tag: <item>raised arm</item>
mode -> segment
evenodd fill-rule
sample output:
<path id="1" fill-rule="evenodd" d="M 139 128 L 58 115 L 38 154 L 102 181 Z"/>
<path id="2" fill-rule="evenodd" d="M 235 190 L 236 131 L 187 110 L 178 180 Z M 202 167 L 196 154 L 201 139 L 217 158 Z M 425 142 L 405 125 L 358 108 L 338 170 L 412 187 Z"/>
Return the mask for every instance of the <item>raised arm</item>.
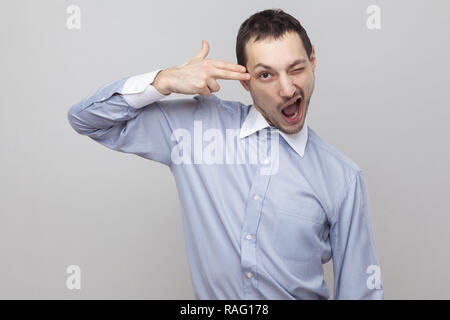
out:
<path id="1" fill-rule="evenodd" d="M 72 106 L 68 112 L 68 120 L 75 131 L 89 137 L 107 147 L 117 151 L 135 154 L 142 157 L 160 162 L 167 165 L 171 164 L 170 154 L 175 142 L 170 138 L 174 128 L 189 127 L 192 122 L 193 115 L 198 107 L 198 99 L 184 99 L 165 101 L 159 101 L 171 93 L 208 95 L 221 89 L 215 80 L 220 79 L 248 80 L 250 76 L 245 72 L 245 68 L 234 63 L 205 58 L 210 50 L 207 42 L 203 41 L 201 50 L 187 62 L 182 65 L 164 70 L 160 69 L 152 72 L 119 80 L 103 86 L 84 99 Z"/>

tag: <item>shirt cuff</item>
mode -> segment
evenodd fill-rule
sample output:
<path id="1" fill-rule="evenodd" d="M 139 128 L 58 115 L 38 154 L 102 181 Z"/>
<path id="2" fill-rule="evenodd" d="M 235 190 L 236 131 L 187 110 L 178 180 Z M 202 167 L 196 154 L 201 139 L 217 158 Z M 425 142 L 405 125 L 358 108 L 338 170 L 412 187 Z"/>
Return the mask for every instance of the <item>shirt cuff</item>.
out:
<path id="1" fill-rule="evenodd" d="M 127 79 L 122 88 L 119 92 L 130 106 L 136 108 L 141 108 L 167 96 L 161 93 L 153 86 L 151 84 L 158 73 L 162 70 L 162 68 L 155 71 L 130 77 Z"/>

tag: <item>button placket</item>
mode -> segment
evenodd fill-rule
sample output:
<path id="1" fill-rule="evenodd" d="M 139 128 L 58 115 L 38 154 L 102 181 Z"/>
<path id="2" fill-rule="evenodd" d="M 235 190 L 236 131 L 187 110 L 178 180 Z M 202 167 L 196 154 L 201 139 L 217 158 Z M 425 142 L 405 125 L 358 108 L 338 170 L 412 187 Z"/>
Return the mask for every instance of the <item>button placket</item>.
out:
<path id="1" fill-rule="evenodd" d="M 244 279 L 244 295 L 249 298 L 256 297 L 258 296 L 256 290 L 258 286 L 257 279 L 258 279 L 257 272 L 256 248 L 257 244 L 256 238 L 257 230 L 263 206 L 263 203 L 270 179 L 270 175 L 262 175 L 257 172 L 247 200 L 247 204 L 241 238 L 241 266 Z"/>

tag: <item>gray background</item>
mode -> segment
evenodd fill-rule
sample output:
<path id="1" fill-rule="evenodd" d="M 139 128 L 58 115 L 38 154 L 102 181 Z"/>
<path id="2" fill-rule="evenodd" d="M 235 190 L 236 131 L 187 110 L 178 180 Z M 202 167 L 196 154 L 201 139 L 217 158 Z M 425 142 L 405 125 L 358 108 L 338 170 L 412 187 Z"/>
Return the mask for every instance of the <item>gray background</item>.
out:
<path id="1" fill-rule="evenodd" d="M 364 170 L 386 299 L 450 298 L 450 257 L 449 242 L 450 208 L 448 190 L 450 156 L 447 128 L 450 112 L 448 103 L 450 4 L 446 1 L 185 1 L 60 1 L 4 1 L 0 15 L 1 52 L 0 67 L 0 138 L 0 298 L 51 298 L 72 299 L 87 298 L 184 299 L 195 298 L 190 281 L 184 246 L 176 189 L 169 169 L 161 164 L 110 150 L 74 131 L 67 121 L 67 109 L 102 85 L 124 77 L 182 64 L 200 49 L 202 38 L 210 42 L 210 57 L 235 62 L 235 39 L 240 24 L 255 11 L 278 7 L 293 15 L 304 25 L 315 47 L 317 56 L 316 85 L 308 114 L 309 124 L 320 136 L 352 158 Z M 219 80 L 222 90 L 216 94 L 222 98 L 251 104 L 251 98 L 238 82 Z M 66 288 L 66 267 L 73 264 L 81 266 L 81 291 Z M 68 30 L 66 9 L 71 3 L 81 7 L 81 30 Z M 366 9 L 371 3 L 381 7 L 381 30 L 368 30 Z M 332 293 L 332 264 L 325 265 L 327 283 Z"/>

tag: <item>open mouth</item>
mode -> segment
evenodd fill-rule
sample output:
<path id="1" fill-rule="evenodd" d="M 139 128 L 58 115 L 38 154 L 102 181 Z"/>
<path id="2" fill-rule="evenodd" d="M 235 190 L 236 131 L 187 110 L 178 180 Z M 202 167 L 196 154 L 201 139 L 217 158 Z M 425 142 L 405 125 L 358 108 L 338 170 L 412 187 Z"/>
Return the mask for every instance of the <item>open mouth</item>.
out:
<path id="1" fill-rule="evenodd" d="M 295 102 L 285 107 L 281 110 L 283 117 L 286 122 L 291 124 L 296 122 L 301 118 L 302 114 L 302 109 L 301 105 L 302 99 L 300 96 Z"/>

